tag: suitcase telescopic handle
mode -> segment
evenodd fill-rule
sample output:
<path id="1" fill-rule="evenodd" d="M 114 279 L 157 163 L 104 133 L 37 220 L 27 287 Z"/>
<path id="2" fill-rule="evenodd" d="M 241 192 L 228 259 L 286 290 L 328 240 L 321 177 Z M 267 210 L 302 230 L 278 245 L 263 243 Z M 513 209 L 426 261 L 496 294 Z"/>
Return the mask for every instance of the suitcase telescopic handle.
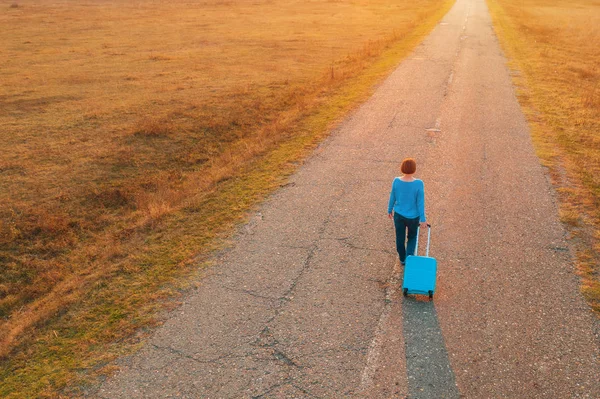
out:
<path id="1" fill-rule="evenodd" d="M 431 234 L 431 224 L 427 224 L 428 230 L 428 238 L 426 252 L 426 257 L 429 257 L 430 242 Z M 419 226 L 416 239 L 415 254 L 416 255 L 418 254 L 418 250 L 419 236 L 420 228 Z"/>

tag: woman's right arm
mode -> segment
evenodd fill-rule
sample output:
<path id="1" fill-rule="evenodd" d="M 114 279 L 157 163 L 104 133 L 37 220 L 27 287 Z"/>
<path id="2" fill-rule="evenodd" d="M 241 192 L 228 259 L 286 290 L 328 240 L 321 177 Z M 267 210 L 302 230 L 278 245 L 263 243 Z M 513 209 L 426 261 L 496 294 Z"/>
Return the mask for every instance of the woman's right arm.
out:
<path id="1" fill-rule="evenodd" d="M 390 196 L 388 204 L 388 215 L 391 217 L 393 209 L 393 207 L 395 204 L 395 196 L 394 187 L 394 183 L 393 181 L 390 195 Z"/>

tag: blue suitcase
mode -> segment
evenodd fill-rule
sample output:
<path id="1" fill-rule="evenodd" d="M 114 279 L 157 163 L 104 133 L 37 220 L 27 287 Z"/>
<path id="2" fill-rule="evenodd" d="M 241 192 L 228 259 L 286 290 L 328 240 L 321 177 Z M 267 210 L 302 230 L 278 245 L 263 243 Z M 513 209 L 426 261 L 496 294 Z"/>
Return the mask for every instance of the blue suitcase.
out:
<path id="1" fill-rule="evenodd" d="M 429 252 L 431 231 L 431 227 L 428 223 L 428 238 L 426 256 L 408 256 L 405 263 L 402 290 L 404 296 L 411 294 L 417 294 L 428 295 L 431 301 L 435 292 L 437 268 L 437 262 L 435 258 L 429 257 Z M 415 250 L 415 254 L 417 254 L 418 248 L 418 234 L 417 237 L 417 242 Z"/>

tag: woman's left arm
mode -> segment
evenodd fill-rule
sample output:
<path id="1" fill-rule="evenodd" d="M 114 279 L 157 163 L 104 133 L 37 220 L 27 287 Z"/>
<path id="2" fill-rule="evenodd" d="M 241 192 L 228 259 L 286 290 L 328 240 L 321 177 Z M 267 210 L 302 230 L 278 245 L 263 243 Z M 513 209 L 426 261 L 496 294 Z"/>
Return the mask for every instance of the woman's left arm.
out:
<path id="1" fill-rule="evenodd" d="M 390 195 L 390 196 L 388 204 L 388 215 L 391 219 L 392 217 L 393 206 L 395 205 L 395 196 L 394 187 L 394 183 L 393 181 Z"/>

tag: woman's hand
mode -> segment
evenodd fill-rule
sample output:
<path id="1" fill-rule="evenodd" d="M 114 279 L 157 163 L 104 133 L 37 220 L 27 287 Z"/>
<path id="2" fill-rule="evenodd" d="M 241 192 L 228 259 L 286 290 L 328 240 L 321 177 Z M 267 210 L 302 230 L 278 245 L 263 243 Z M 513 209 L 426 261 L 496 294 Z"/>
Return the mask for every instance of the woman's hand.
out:
<path id="1" fill-rule="evenodd" d="M 428 227 L 428 223 L 426 222 L 421 222 L 420 225 L 421 228 L 425 228 Z"/>
<path id="2" fill-rule="evenodd" d="M 392 219 L 393 219 L 393 212 L 390 212 L 388 215 L 389 218 Z"/>

